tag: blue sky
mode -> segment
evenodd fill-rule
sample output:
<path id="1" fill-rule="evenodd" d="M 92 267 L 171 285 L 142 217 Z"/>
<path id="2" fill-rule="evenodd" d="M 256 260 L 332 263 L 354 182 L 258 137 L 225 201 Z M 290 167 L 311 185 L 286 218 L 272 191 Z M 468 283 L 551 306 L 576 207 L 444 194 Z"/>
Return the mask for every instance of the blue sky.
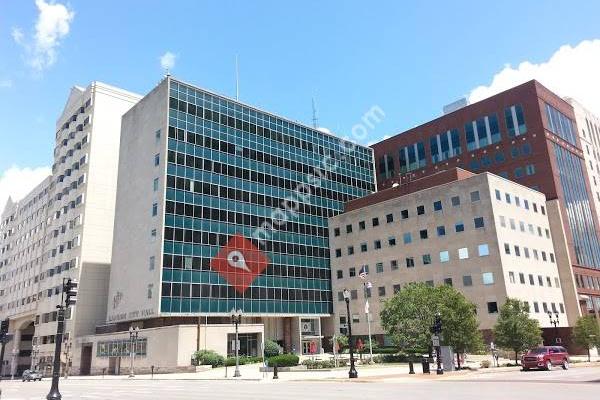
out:
<path id="1" fill-rule="evenodd" d="M 226 95 L 235 95 L 235 54 L 240 58 L 240 100 L 309 124 L 311 120 L 311 97 L 316 96 L 320 125 L 345 135 L 371 106 L 378 105 L 385 111 L 385 118 L 364 142 L 372 142 L 438 116 L 443 105 L 469 94 L 480 85 L 488 86 L 508 63 L 515 67 L 526 60 L 538 66 L 548 61 L 562 45 L 576 46 L 584 40 L 600 39 L 600 1 L 516 1 L 489 2 L 477 1 L 427 2 L 304 1 L 295 3 L 278 1 L 94 1 L 61 1 L 73 15 L 50 48 L 55 57 L 46 52 L 45 66 L 32 67 L 32 50 L 36 45 L 35 28 L 41 13 L 34 0 L 9 0 L 0 2 L 0 174 L 11 168 L 51 166 L 55 120 L 61 111 L 71 86 L 98 80 L 143 94 L 149 91 L 163 75 L 158 58 L 168 50 L 177 56 L 172 74 L 180 78 Z"/>

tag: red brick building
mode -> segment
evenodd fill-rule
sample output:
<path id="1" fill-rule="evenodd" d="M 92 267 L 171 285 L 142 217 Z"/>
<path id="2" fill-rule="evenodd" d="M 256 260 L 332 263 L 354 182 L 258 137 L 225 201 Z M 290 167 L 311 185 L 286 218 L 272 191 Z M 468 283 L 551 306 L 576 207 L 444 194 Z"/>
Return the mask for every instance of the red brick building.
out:
<path id="1" fill-rule="evenodd" d="M 373 145 L 379 191 L 395 184 L 410 185 L 411 181 L 444 170 L 458 167 L 475 172 L 488 171 L 543 192 L 548 200 L 559 199 L 572 267 L 583 313 L 600 311 L 600 246 L 598 211 L 594 206 L 572 106 L 535 80 L 523 84 L 476 103 L 469 105 Z"/>

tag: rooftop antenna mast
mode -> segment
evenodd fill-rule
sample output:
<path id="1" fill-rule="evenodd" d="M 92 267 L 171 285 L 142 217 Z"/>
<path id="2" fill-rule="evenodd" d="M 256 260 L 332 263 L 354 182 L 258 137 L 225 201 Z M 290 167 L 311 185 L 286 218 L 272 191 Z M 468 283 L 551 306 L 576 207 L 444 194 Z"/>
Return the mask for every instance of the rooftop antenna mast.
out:
<path id="1" fill-rule="evenodd" d="M 318 121 L 316 104 L 315 99 L 316 98 L 312 97 L 312 118 L 313 128 L 315 128 L 315 130 L 318 126 Z"/>
<path id="2" fill-rule="evenodd" d="M 236 77 L 236 100 L 239 101 L 239 67 L 238 56 L 237 53 L 235 59 Z"/>

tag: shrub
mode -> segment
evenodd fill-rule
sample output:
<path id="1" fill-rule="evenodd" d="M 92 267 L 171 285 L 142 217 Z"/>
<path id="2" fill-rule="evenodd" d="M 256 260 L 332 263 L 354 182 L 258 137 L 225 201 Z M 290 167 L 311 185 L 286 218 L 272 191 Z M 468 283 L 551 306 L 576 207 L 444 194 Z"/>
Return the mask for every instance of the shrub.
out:
<path id="1" fill-rule="evenodd" d="M 299 357 L 293 354 L 282 354 L 268 358 L 268 365 L 272 367 L 274 366 L 283 367 L 296 366 L 299 362 Z"/>
<path id="2" fill-rule="evenodd" d="M 218 366 L 222 366 L 225 360 L 224 357 L 212 350 L 202 350 L 194 353 L 193 356 L 194 360 L 196 361 L 198 365 L 211 365 L 213 368 Z"/>
<path id="3" fill-rule="evenodd" d="M 373 357 L 373 362 L 378 363 L 403 363 L 408 362 L 408 356 L 404 354 L 380 354 Z"/>
<path id="4" fill-rule="evenodd" d="M 240 356 L 239 359 L 239 365 L 243 365 L 247 364 L 258 363 L 262 361 L 261 357 Z M 231 356 L 233 357 L 229 357 L 225 360 L 224 365 L 229 367 L 231 366 L 235 366 L 236 364 L 236 360 L 235 356 Z"/>
<path id="5" fill-rule="evenodd" d="M 489 368 L 491 364 L 489 360 L 482 360 L 480 364 L 481 368 Z"/>
<path id="6" fill-rule="evenodd" d="M 267 358 L 276 356 L 280 354 L 280 350 L 279 346 L 275 341 L 271 340 L 266 340 L 264 346 L 264 353 Z"/>
<path id="7" fill-rule="evenodd" d="M 302 362 L 302 365 L 304 365 L 309 369 L 323 369 L 334 368 L 335 364 L 334 360 L 327 360 L 319 361 L 307 359 Z"/>

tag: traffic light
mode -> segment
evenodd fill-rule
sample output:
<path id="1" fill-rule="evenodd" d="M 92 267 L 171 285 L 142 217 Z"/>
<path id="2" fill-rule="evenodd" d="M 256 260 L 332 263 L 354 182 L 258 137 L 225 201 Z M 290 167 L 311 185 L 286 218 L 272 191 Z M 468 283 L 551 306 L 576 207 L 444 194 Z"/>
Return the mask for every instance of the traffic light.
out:
<path id="1" fill-rule="evenodd" d="M 0 334 L 2 334 L 3 335 L 8 333 L 9 327 L 9 320 L 7 319 L 0 321 Z"/>
<path id="2" fill-rule="evenodd" d="M 76 304 L 77 299 L 76 298 L 78 291 L 78 281 L 74 279 L 69 278 L 64 284 L 63 289 L 65 293 L 65 305 L 67 308 Z"/>

